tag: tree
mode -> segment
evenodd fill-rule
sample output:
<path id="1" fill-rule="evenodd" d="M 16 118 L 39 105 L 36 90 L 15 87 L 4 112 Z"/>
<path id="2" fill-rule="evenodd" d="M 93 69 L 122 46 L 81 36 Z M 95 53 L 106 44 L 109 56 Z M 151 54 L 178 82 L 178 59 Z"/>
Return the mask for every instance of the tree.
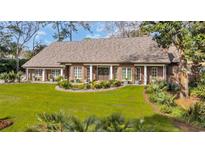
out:
<path id="1" fill-rule="evenodd" d="M 88 22 L 86 22 L 80 21 L 82 22 L 74 21 L 57 21 L 53 22 L 49 22 L 48 24 L 52 24 L 52 28 L 56 31 L 55 32 L 53 36 L 58 41 L 62 41 L 68 38 L 71 42 L 73 38 L 73 33 L 78 31 L 79 26 L 83 27 L 86 30 L 90 32 L 91 32 L 90 26 Z"/>
<path id="2" fill-rule="evenodd" d="M 148 34 L 144 31 L 141 31 L 140 26 L 141 22 L 135 21 L 115 21 L 111 22 L 105 22 L 105 29 L 110 35 L 110 37 L 124 37 L 122 38 L 129 37 L 137 37 L 146 35 Z"/>
<path id="3" fill-rule="evenodd" d="M 164 48 L 168 48 L 173 45 L 176 47 L 179 54 L 179 72 L 182 73 L 182 72 L 186 74 L 186 77 L 188 72 L 187 64 L 187 60 L 194 60 L 194 57 L 198 60 L 199 60 L 199 56 L 196 56 L 198 52 L 199 53 L 200 53 L 205 50 L 203 50 L 205 37 L 204 36 L 204 32 L 203 30 L 199 30 L 200 26 L 202 28 L 203 26 L 197 22 L 192 22 L 172 21 L 163 21 L 159 22 L 143 22 L 141 26 L 142 31 L 148 32 L 152 34 L 153 35 L 153 39 L 157 42 L 160 47 Z M 188 79 L 187 82 L 183 85 L 181 85 L 182 89 L 184 89 L 183 93 L 180 94 L 182 94 L 186 97 L 188 97 L 189 90 L 188 87 Z M 180 78 L 179 76 L 178 81 L 180 84 Z"/>
<path id="4" fill-rule="evenodd" d="M 15 56 L 16 62 L 16 71 L 20 70 L 19 69 L 19 55 L 20 55 L 22 50 L 25 46 L 38 31 L 40 27 L 41 22 L 37 22 L 19 21 L 13 21 L 11 22 L 4 22 L 4 26 L 3 31 L 5 33 L 9 36 L 11 37 L 11 41 L 16 44 Z"/>

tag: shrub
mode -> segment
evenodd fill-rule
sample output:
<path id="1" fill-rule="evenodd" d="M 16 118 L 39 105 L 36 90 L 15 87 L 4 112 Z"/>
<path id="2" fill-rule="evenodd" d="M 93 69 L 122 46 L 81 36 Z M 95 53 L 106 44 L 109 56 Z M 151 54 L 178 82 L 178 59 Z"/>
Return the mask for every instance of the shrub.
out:
<path id="1" fill-rule="evenodd" d="M 91 84 L 87 83 L 85 85 L 85 89 L 91 89 Z"/>
<path id="2" fill-rule="evenodd" d="M 56 79 L 57 82 L 59 82 L 63 80 L 64 79 L 63 76 L 57 76 Z"/>
<path id="3" fill-rule="evenodd" d="M 16 78 L 16 73 L 13 71 L 12 71 L 8 73 L 8 79 L 10 82 L 14 82 Z"/>
<path id="4" fill-rule="evenodd" d="M 23 74 L 24 73 L 20 71 L 16 74 L 16 78 L 18 82 L 21 82 L 21 78 Z"/>
<path id="5" fill-rule="evenodd" d="M 202 125 L 204 128 L 205 126 L 205 104 L 201 102 L 196 102 L 198 103 L 193 104 L 189 109 L 185 111 L 183 115 L 184 119 L 191 123 L 196 123 Z"/>
<path id="6" fill-rule="evenodd" d="M 176 83 L 169 83 L 168 85 L 168 89 L 169 91 L 178 92 L 180 90 L 180 86 Z"/>
<path id="7" fill-rule="evenodd" d="M 204 101 L 205 99 L 205 85 L 199 85 L 199 86 L 193 89 L 191 93 L 193 95 L 198 97 L 202 100 Z"/>
<path id="8" fill-rule="evenodd" d="M 103 88 L 101 82 L 94 81 L 93 83 L 92 81 L 92 88 L 95 89 L 99 89 Z"/>
<path id="9" fill-rule="evenodd" d="M 69 82 L 70 81 L 65 80 L 61 80 L 63 81 L 58 82 L 58 86 L 59 86 L 65 89 L 69 89 L 73 87 L 72 86 Z"/>
<path id="10" fill-rule="evenodd" d="M 116 87 L 117 87 L 121 86 L 121 82 L 117 80 L 115 80 L 111 83 L 111 86 Z"/>
<path id="11" fill-rule="evenodd" d="M 1 73 L 0 75 L 0 79 L 3 80 L 5 81 L 3 82 L 8 82 L 8 74 L 6 73 Z"/>
<path id="12" fill-rule="evenodd" d="M 101 84 L 102 88 L 106 88 L 104 89 L 109 88 L 111 87 L 111 82 L 107 81 L 103 81 L 98 84 Z"/>
<path id="13" fill-rule="evenodd" d="M 170 114 L 172 112 L 172 108 L 171 107 L 166 105 L 162 105 L 160 108 L 160 111 L 163 113 Z"/>
<path id="14" fill-rule="evenodd" d="M 144 88 L 146 88 L 146 92 L 149 93 L 154 93 L 162 91 L 167 89 L 167 83 L 166 82 L 161 80 L 162 81 L 157 81 L 157 80 L 153 82 L 149 85 Z"/>
<path id="15" fill-rule="evenodd" d="M 72 88 L 75 89 L 85 89 L 85 84 L 72 84 Z"/>
<path id="16" fill-rule="evenodd" d="M 81 83 L 81 80 L 80 79 L 76 79 L 75 82 L 77 83 Z"/>
<path id="17" fill-rule="evenodd" d="M 163 91 L 151 94 L 150 95 L 149 97 L 152 102 L 158 103 L 164 105 L 170 106 L 174 106 L 176 105 L 174 100 L 175 98 L 175 96 L 173 96 L 167 93 L 168 92 L 161 92 Z"/>

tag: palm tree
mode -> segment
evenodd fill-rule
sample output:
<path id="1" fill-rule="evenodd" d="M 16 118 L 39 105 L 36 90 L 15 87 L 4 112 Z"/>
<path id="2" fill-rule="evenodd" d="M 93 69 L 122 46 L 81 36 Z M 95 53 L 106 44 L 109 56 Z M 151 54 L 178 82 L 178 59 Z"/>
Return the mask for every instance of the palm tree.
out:
<path id="1" fill-rule="evenodd" d="M 38 114 L 37 117 L 40 124 L 37 125 L 28 129 L 27 131 L 38 132 L 80 132 L 95 131 L 95 127 L 93 127 L 96 120 L 97 119 L 93 116 L 88 117 L 88 118 L 83 121 L 81 121 L 77 118 L 73 116 L 69 115 L 65 115 L 65 113 L 61 112 L 57 113 L 50 114 L 46 113 Z"/>

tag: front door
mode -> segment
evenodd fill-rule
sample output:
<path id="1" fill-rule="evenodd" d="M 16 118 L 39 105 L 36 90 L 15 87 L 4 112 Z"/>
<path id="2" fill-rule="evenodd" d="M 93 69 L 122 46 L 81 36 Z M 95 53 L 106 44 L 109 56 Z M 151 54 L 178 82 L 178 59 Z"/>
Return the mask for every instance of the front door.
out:
<path id="1" fill-rule="evenodd" d="M 98 70 L 98 80 L 109 80 L 109 68 L 107 67 L 99 67 Z"/>

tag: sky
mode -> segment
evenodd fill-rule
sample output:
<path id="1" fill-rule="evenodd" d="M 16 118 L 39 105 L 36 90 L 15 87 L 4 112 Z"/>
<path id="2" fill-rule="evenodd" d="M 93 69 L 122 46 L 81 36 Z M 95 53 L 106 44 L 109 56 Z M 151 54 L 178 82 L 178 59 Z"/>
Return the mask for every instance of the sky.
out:
<path id="1" fill-rule="evenodd" d="M 78 28 L 79 30 L 77 32 L 73 33 L 73 41 L 78 41 L 82 40 L 86 38 L 91 38 L 95 39 L 100 38 L 105 38 L 109 37 L 109 33 L 105 31 L 105 22 L 90 22 L 91 30 L 93 32 L 91 32 L 84 30 L 80 25 Z M 45 44 L 48 45 L 53 42 L 56 41 L 53 37 L 54 31 L 51 26 L 47 26 L 45 27 L 40 29 L 36 38 L 36 41 L 41 42 L 41 44 Z M 30 48 L 32 48 L 32 41 L 31 41 L 26 45 Z"/>

